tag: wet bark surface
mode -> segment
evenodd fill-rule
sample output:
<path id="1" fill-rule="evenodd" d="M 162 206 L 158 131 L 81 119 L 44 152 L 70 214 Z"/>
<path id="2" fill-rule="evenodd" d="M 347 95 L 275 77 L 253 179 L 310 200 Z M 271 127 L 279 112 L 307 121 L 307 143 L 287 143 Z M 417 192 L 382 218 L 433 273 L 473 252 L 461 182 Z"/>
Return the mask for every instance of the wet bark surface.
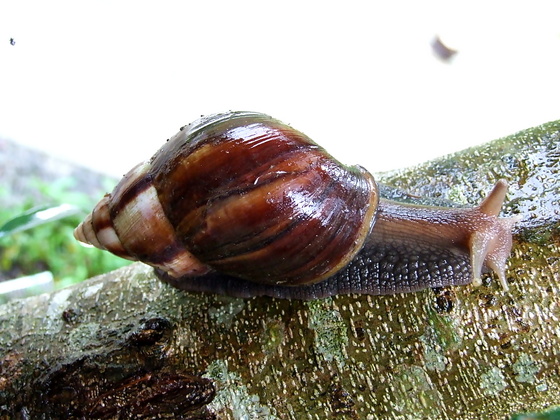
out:
<path id="1" fill-rule="evenodd" d="M 479 288 L 472 285 L 388 296 L 347 295 L 310 301 L 284 300 L 263 297 L 246 299 L 180 291 L 158 281 L 151 269 L 139 263 L 54 293 L 0 305 L 0 418 L 262 418 L 295 419 L 354 418 L 503 419 L 520 412 L 540 411 L 560 402 L 560 275 L 560 122 L 554 122 L 412 168 L 376 176 L 387 185 L 386 195 L 421 196 L 475 206 L 499 177 L 511 183 L 504 216 L 519 214 L 508 271 L 509 293 L 502 290 L 494 277 L 487 276 Z"/>

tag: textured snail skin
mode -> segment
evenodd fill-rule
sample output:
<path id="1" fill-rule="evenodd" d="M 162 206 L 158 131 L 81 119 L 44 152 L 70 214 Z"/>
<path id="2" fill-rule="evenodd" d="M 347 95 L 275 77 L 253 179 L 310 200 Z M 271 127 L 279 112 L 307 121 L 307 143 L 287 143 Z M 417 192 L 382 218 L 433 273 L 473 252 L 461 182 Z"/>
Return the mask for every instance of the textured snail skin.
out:
<path id="1" fill-rule="evenodd" d="M 376 222 L 363 248 L 347 266 L 324 281 L 306 286 L 290 287 L 251 282 L 216 272 L 193 278 L 175 278 L 156 268 L 156 273 L 160 279 L 178 288 L 190 291 L 208 292 L 239 297 L 266 296 L 281 298 L 306 300 L 351 293 L 379 295 L 413 292 L 428 288 L 474 283 L 480 285 L 480 275 L 489 268 L 496 272 L 503 288 L 508 289 L 505 274 L 506 263 L 511 247 L 511 230 L 515 220 L 511 218 L 499 219 L 497 213 L 502 204 L 507 188 L 507 182 L 500 180 L 481 205 L 471 209 L 447 208 L 410 205 L 380 199 Z"/>
<path id="2" fill-rule="evenodd" d="M 513 220 L 497 217 L 508 189 L 505 181 L 499 181 L 480 206 L 469 209 L 417 206 L 379 199 L 377 186 L 372 176 L 364 168 L 343 166 L 302 133 L 263 114 L 244 112 L 211 115 L 185 127 L 146 162 L 127 173 L 111 194 L 107 194 L 74 232 L 77 239 L 125 258 L 142 261 L 155 267 L 159 278 L 181 289 L 247 297 L 264 295 L 282 298 L 309 299 L 348 293 L 384 294 L 415 291 L 430 287 L 479 283 L 482 270 L 493 269 L 506 289 L 505 268 L 510 251 Z"/>

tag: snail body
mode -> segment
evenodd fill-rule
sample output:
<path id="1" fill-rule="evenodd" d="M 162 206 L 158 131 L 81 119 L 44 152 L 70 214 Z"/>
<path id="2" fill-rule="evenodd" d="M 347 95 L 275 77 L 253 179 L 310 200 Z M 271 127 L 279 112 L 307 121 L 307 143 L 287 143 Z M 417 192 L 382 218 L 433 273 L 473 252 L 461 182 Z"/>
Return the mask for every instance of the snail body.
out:
<path id="1" fill-rule="evenodd" d="M 360 166 L 344 166 L 301 132 L 263 114 L 247 112 L 231 112 L 206 117 L 184 127 L 148 161 L 137 166 L 124 176 L 112 193 L 105 196 L 74 232 L 77 239 L 125 258 L 141 261 L 153 266 L 161 279 L 181 289 L 212 292 L 244 297 L 266 295 L 283 298 L 309 299 L 344 293 L 386 294 L 415 291 L 424 288 L 478 282 L 483 269 L 493 269 L 505 288 L 505 264 L 511 248 L 512 219 L 497 218 L 507 190 L 506 181 L 499 181 L 480 206 L 469 209 L 417 206 L 380 199 L 377 185 L 371 174 Z"/>

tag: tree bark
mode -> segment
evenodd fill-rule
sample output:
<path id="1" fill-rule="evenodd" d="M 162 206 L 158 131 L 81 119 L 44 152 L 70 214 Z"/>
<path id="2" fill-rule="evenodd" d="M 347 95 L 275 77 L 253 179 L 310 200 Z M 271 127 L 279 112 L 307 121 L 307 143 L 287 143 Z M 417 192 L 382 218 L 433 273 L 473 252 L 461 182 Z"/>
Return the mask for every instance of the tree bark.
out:
<path id="1" fill-rule="evenodd" d="M 409 169 L 378 174 L 377 179 L 388 186 L 383 192 L 394 197 L 406 190 L 410 195 L 447 199 L 465 205 L 476 205 L 497 179 L 504 178 L 511 184 L 504 215 L 519 214 L 508 272 L 510 292 L 503 291 L 493 277 L 486 277 L 481 287 L 469 286 L 390 296 L 349 295 L 311 301 L 279 300 L 265 297 L 246 299 L 180 291 L 158 281 L 148 267 L 137 263 L 66 289 L 0 306 L 0 418 L 136 418 L 305 419 L 343 418 L 356 419 L 503 419 L 520 412 L 537 412 L 560 403 L 559 357 L 560 351 L 559 243 L 560 233 L 560 120 Z"/>

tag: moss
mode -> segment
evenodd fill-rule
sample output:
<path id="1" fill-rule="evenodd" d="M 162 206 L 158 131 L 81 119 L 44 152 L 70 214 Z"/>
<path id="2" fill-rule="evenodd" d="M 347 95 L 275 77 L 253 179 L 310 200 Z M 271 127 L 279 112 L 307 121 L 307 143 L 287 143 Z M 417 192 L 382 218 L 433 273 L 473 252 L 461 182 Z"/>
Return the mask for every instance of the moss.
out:
<path id="1" fill-rule="evenodd" d="M 511 417 L 511 420 L 560 420 L 560 407 L 554 407 L 542 413 L 529 413 L 517 414 Z"/>
<path id="2" fill-rule="evenodd" d="M 315 335 L 314 340 L 314 347 L 317 353 L 323 357 L 328 362 L 335 361 L 339 366 L 343 366 L 347 357 L 346 350 L 349 340 L 347 326 L 342 316 L 338 310 L 334 308 L 332 298 L 324 299 L 306 302 L 309 309 L 309 318 L 308 325 L 310 329 L 314 330 Z"/>
<path id="3" fill-rule="evenodd" d="M 234 372 L 230 372 L 226 362 L 222 360 L 216 360 L 208 366 L 206 375 L 204 377 L 214 380 L 217 385 L 217 392 L 215 397 L 209 407 L 217 413 L 230 412 L 233 419 L 249 419 L 256 420 L 263 419 L 272 420 L 276 419 L 275 410 L 261 404 L 260 399 L 258 395 L 249 393 L 240 376 Z"/>
<path id="4" fill-rule="evenodd" d="M 490 396 L 494 396 L 498 394 L 505 389 L 507 385 L 503 372 L 499 368 L 495 367 L 492 367 L 482 374 L 481 373 L 480 382 L 480 387 L 483 391 L 485 395 Z"/>
<path id="5" fill-rule="evenodd" d="M 240 313 L 244 309 L 245 305 L 245 300 L 238 298 L 224 297 L 220 299 L 223 301 L 223 305 L 219 306 L 215 306 L 208 309 L 208 316 L 218 324 L 223 325 L 227 328 L 230 328 L 236 315 Z"/>
<path id="6" fill-rule="evenodd" d="M 512 367 L 515 374 L 515 379 L 519 382 L 533 383 L 536 382 L 536 375 L 540 370 L 539 364 L 526 353 L 521 353 L 516 361 Z"/>
<path id="7" fill-rule="evenodd" d="M 279 320 L 268 320 L 263 331 L 262 338 L 262 350 L 264 354 L 270 354 L 276 352 L 278 348 L 284 341 L 286 333 L 286 329 L 284 323 Z"/>
<path id="8" fill-rule="evenodd" d="M 431 418 L 439 413 L 441 409 L 440 405 L 442 400 L 442 396 L 439 392 L 423 369 L 417 366 L 411 366 L 403 369 L 396 374 L 397 383 L 395 399 L 395 408 L 408 418 Z"/>
<path id="9" fill-rule="evenodd" d="M 420 338 L 424 348 L 424 361 L 425 365 L 428 370 L 436 370 L 441 371 L 445 370 L 446 364 L 445 351 L 441 344 L 441 342 L 436 331 L 433 327 L 427 327 L 425 333 Z"/>

